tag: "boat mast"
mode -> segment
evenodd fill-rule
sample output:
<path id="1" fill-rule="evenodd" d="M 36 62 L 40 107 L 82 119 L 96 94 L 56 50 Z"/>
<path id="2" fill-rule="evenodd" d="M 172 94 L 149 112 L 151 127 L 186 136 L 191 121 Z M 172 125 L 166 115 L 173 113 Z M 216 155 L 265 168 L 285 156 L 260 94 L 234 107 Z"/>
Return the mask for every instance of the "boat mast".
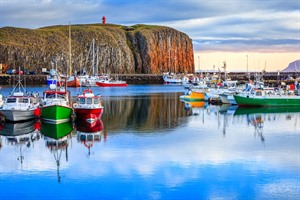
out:
<path id="1" fill-rule="evenodd" d="M 96 74 L 99 75 L 98 69 L 99 61 L 98 52 L 99 54 L 99 48 L 97 45 L 96 52 Z"/>
<path id="2" fill-rule="evenodd" d="M 168 37 L 168 48 L 169 52 L 168 65 L 168 71 L 170 72 L 171 67 L 170 62 L 171 53 L 170 42 L 170 37 Z"/>
<path id="3" fill-rule="evenodd" d="M 93 37 L 92 46 L 92 50 L 93 54 L 92 55 L 92 74 L 94 77 L 95 73 L 95 40 Z"/>
<path id="4" fill-rule="evenodd" d="M 72 76 L 72 56 L 71 49 L 72 51 L 71 46 L 71 30 L 70 21 L 69 24 L 69 76 Z"/>
<path id="5" fill-rule="evenodd" d="M 222 62 L 224 63 L 224 67 L 223 65 L 224 71 L 224 78 L 226 82 L 227 79 L 227 74 L 226 65 L 226 61 Z"/>

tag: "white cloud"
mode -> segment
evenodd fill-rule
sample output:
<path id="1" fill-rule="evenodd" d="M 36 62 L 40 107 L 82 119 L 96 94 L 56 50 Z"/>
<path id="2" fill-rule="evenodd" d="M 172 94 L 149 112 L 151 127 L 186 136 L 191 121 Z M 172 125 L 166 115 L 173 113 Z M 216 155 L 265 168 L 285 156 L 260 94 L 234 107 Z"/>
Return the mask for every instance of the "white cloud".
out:
<path id="1" fill-rule="evenodd" d="M 300 4 L 296 1 L 287 1 L 283 4 L 280 0 L 267 1 L 239 0 L 228 1 L 224 4 L 217 0 L 207 1 L 198 0 L 178 1 L 121 1 L 89 0 L 81 1 L 41 0 L 43 1 L 33 0 L 20 1 L 16 0 L 1 0 L 1 11 L 0 26 L 12 26 L 34 28 L 53 25 L 73 23 L 94 23 L 101 22 L 101 17 L 106 15 L 108 23 L 112 23 L 128 25 L 137 24 L 154 24 L 170 26 L 186 33 L 194 40 L 234 40 L 239 39 L 252 40 L 263 39 L 261 40 L 280 39 L 299 39 L 299 14 Z M 215 43 L 210 49 L 238 51 L 245 46 L 220 44 Z M 258 51 L 267 51 L 277 49 L 291 48 L 283 43 L 279 46 L 258 45 L 251 46 L 251 49 L 261 49 Z M 299 42 L 292 47 L 296 49 Z"/>

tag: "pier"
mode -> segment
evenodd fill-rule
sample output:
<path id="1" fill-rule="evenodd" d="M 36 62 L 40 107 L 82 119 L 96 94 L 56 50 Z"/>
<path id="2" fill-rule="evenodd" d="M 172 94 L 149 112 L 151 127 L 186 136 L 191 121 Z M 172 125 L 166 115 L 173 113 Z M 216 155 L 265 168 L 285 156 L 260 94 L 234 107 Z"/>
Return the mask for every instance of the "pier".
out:
<path id="1" fill-rule="evenodd" d="M 111 74 L 110 76 L 113 78 L 117 78 L 125 81 L 129 84 L 163 84 L 164 82 L 161 74 Z M 272 86 L 276 86 L 282 82 L 288 83 L 294 83 L 294 79 L 300 77 L 300 72 L 288 73 L 269 72 L 265 72 L 262 76 L 263 80 L 264 80 L 265 84 Z M 226 75 L 233 80 L 237 80 L 240 85 L 248 81 L 249 79 L 254 80 L 257 75 L 262 75 L 257 72 L 252 72 L 247 74 L 244 72 L 230 72 Z M 46 84 L 47 75 L 21 75 L 22 79 L 25 78 L 24 83 L 31 85 L 41 85 Z M 13 85 L 17 79 L 19 75 L 14 75 L 0 74 L 0 85 Z M 226 73 L 222 72 L 217 74 L 224 79 Z M 203 74 L 207 75 L 212 75 L 212 72 L 203 72 Z M 201 74 L 196 74 L 199 75 Z"/>

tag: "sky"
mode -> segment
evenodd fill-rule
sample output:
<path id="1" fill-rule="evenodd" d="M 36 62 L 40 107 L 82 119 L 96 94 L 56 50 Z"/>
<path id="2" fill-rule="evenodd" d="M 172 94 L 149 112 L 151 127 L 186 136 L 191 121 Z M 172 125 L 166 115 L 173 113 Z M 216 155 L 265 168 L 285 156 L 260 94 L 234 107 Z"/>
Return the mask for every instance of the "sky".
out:
<path id="1" fill-rule="evenodd" d="M 226 61 L 227 71 L 272 71 L 283 70 L 289 63 L 300 59 L 300 0 L 203 0 L 86 0 L 0 0 L 0 27 L 9 26 L 27 28 L 37 28 L 47 26 L 65 24 L 80 24 L 101 23 L 102 16 L 106 16 L 108 23 L 125 25 L 144 24 L 151 24 L 168 26 L 185 33 L 193 40 L 195 70 L 221 68 Z"/>

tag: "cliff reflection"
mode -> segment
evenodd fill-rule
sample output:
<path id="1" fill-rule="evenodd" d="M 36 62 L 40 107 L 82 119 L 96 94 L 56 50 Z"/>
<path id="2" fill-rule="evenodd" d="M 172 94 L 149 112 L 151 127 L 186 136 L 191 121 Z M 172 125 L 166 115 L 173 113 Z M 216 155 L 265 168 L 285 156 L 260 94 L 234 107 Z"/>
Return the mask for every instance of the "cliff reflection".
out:
<path id="1" fill-rule="evenodd" d="M 185 123 L 187 119 L 182 117 L 188 116 L 190 112 L 185 110 L 183 104 L 179 101 L 179 97 L 182 93 L 165 93 L 163 94 L 151 94 L 146 96 L 124 97 L 111 97 L 103 100 L 103 104 L 105 109 L 102 118 L 103 121 L 107 130 L 111 131 L 122 130 L 128 130 L 133 129 L 142 132 L 147 132 L 164 129 L 170 129 L 177 127 L 181 122 Z"/>

